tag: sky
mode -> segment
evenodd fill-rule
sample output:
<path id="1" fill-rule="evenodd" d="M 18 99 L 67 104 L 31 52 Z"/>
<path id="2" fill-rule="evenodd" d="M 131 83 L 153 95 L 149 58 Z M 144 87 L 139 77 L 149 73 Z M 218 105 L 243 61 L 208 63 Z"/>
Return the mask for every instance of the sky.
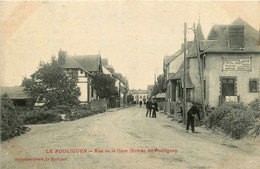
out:
<path id="1" fill-rule="evenodd" d="M 146 89 L 147 85 L 154 84 L 154 74 L 158 75 L 163 72 L 163 57 L 177 52 L 180 48 L 183 41 L 183 26 L 186 21 L 189 27 L 200 20 L 205 38 L 214 24 L 231 24 L 236 18 L 240 17 L 247 22 L 257 30 L 260 28 L 260 2 L 187 2 L 153 1 L 147 2 L 121 1 L 113 2 L 105 1 L 95 2 L 85 1 L 81 2 L 57 1 L 51 2 L 47 1 L 29 2 L 9 2 L 1 1 L 1 86 L 17 86 L 21 85 L 23 77 L 28 77 L 36 71 L 40 61 L 49 62 L 53 54 L 55 57 L 60 49 L 64 50 L 71 55 L 88 55 L 100 53 L 102 58 L 107 58 L 110 65 L 114 67 L 116 72 L 122 73 L 129 81 L 129 85 L 130 89 Z M 192 32 L 188 31 L 188 41 L 193 39 Z"/>

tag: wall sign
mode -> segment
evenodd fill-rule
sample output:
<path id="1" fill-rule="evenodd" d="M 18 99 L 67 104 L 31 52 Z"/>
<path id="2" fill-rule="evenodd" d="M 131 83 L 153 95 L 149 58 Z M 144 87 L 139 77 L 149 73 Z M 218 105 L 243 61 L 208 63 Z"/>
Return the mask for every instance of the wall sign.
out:
<path id="1" fill-rule="evenodd" d="M 226 71 L 251 71 L 251 59 L 249 58 L 242 58 L 244 59 L 236 58 L 223 58 L 223 70 Z"/>

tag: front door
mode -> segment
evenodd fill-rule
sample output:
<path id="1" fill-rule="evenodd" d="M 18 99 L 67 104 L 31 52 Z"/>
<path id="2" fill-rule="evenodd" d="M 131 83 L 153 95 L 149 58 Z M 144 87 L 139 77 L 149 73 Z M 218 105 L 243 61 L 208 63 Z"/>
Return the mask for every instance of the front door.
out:
<path id="1" fill-rule="evenodd" d="M 235 79 L 233 78 L 222 78 L 221 82 L 222 86 L 222 97 L 226 98 L 224 97 L 228 96 L 235 96 Z"/>

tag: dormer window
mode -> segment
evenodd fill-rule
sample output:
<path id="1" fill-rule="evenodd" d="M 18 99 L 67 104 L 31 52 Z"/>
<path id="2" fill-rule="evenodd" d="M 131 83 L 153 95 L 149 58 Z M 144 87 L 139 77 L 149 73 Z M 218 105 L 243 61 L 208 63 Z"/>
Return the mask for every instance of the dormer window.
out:
<path id="1" fill-rule="evenodd" d="M 237 50 L 243 50 L 245 48 L 244 37 L 244 25 L 230 25 L 228 29 L 228 44 L 230 49 Z"/>

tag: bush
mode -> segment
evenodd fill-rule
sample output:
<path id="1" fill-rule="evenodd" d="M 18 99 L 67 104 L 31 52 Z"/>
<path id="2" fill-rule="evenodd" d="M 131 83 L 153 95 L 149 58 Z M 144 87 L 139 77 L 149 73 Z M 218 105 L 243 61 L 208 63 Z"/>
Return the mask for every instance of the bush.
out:
<path id="1" fill-rule="evenodd" d="M 15 136 L 17 136 L 26 132 L 26 127 L 24 126 L 23 125 L 21 120 L 20 120 L 18 115 L 12 102 L 9 98 L 7 94 L 5 94 L 1 96 L 1 122 L 0 120 L 1 126 L 1 141 L 3 141 L 11 138 Z"/>
<path id="2" fill-rule="evenodd" d="M 35 110 L 31 112 L 24 117 L 24 124 L 44 124 L 49 123 L 58 122 L 62 121 L 62 119 L 60 115 L 57 111 L 53 110 L 50 110 L 46 111 L 42 109 L 37 109 L 39 110 Z"/>
<path id="3" fill-rule="evenodd" d="M 255 115 L 253 110 L 248 106 L 243 103 L 241 103 L 230 102 L 224 104 L 219 107 L 218 107 L 212 112 L 208 118 L 209 124 L 211 129 L 215 127 L 219 128 L 225 132 L 223 133 L 229 134 L 234 138 L 238 139 L 246 135 L 246 134 L 253 126 L 255 122 Z"/>
<path id="4" fill-rule="evenodd" d="M 249 103 L 250 108 L 256 111 L 260 111 L 260 106 L 259 105 L 260 103 L 258 99 L 255 99 L 255 100 Z"/>
<path id="5" fill-rule="evenodd" d="M 221 123 L 222 123 L 222 127 L 223 131 L 227 134 L 229 134 L 234 138 L 239 139 L 246 135 L 246 134 L 249 130 L 253 128 L 255 121 L 254 112 L 248 109 L 247 111 L 243 110 L 238 110 L 228 114 L 224 117 Z"/>
<path id="6" fill-rule="evenodd" d="M 60 114 L 70 114 L 71 112 L 71 108 L 69 106 L 63 105 L 59 105 L 61 106 L 56 106 L 58 107 L 54 108 L 54 111 Z"/>
<path id="7" fill-rule="evenodd" d="M 249 103 L 249 107 L 254 111 L 255 117 L 256 118 L 260 118 L 260 105 L 259 107 L 260 103 L 258 99 L 255 99 L 255 100 Z"/>
<path id="8" fill-rule="evenodd" d="M 224 117 L 230 113 L 234 112 L 234 111 L 242 109 L 242 110 L 246 110 L 247 108 L 247 106 L 243 103 L 228 102 L 226 103 L 225 103 L 219 107 L 218 107 L 210 114 L 208 118 L 209 120 L 210 127 L 220 127 L 222 126 L 221 121 Z"/>
<path id="9" fill-rule="evenodd" d="M 72 121 L 78 119 L 91 116 L 95 114 L 91 111 L 89 110 L 78 110 L 76 111 L 75 111 L 69 116 L 68 117 L 66 116 L 67 119 Z"/>

